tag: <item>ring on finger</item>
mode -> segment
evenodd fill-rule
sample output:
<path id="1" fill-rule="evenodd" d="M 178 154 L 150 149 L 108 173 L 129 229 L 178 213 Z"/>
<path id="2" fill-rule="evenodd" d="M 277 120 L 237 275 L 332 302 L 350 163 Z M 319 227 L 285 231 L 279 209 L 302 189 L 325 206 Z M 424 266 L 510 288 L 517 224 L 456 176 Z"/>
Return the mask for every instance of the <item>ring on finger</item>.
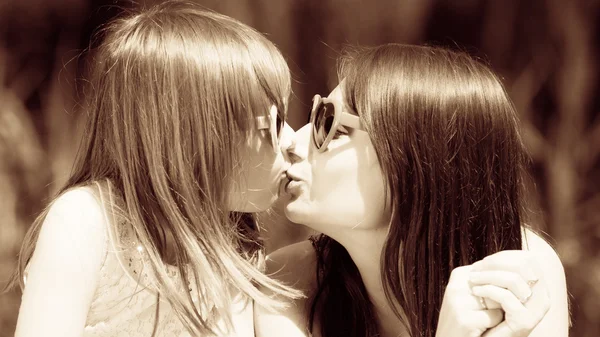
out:
<path id="1" fill-rule="evenodd" d="M 533 293 L 533 292 L 530 288 L 530 292 L 525 298 L 521 299 L 520 300 L 522 304 L 524 304 L 532 297 Z"/>
<path id="2" fill-rule="evenodd" d="M 533 280 L 528 280 L 527 283 L 530 288 L 533 288 L 535 285 L 539 280 L 540 279 L 531 279 Z"/>
<path id="3" fill-rule="evenodd" d="M 480 304 L 483 310 L 488 310 L 488 307 L 484 298 L 482 297 L 478 297 L 479 301 Z"/>

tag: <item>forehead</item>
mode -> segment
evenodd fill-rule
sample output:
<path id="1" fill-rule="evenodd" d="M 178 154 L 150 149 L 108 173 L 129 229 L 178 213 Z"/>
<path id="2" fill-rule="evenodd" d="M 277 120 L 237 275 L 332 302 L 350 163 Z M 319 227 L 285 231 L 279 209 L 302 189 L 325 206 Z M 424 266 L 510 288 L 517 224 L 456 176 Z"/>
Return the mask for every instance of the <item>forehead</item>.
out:
<path id="1" fill-rule="evenodd" d="M 336 101 L 340 103 L 343 110 L 352 114 L 357 115 L 357 114 L 351 107 L 345 96 L 345 85 L 346 81 L 344 78 L 330 93 L 327 97 L 329 100 Z"/>
<path id="2" fill-rule="evenodd" d="M 341 102 L 345 103 L 344 92 L 344 80 L 342 80 L 330 93 L 328 96 L 329 99 L 334 99 L 340 102 Z"/>

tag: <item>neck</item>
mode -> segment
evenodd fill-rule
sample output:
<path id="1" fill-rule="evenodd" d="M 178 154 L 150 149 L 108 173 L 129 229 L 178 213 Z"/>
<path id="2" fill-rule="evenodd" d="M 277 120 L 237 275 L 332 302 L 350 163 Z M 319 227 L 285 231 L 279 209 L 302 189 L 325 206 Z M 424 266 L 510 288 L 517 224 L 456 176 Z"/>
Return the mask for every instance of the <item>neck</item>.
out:
<path id="1" fill-rule="evenodd" d="M 351 229 L 337 233 L 332 238 L 341 244 L 348 252 L 358 269 L 377 317 L 378 323 L 379 335 L 383 337 L 390 337 L 409 336 L 400 319 L 395 315 L 391 305 L 385 296 L 383 282 L 381 276 L 381 267 L 380 263 L 384 245 L 387 234 L 387 227 L 382 227 L 375 229 Z"/>

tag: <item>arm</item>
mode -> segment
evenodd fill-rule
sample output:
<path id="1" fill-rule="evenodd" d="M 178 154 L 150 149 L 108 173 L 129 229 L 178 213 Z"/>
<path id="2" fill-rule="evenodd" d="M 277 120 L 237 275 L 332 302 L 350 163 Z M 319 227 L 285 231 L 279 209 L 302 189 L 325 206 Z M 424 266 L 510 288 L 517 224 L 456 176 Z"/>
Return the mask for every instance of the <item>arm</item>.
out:
<path id="1" fill-rule="evenodd" d="M 539 337 L 543 336 L 558 337 L 568 337 L 569 319 L 567 293 L 564 270 L 556 253 L 547 242 L 532 232 L 525 229 L 523 240 L 524 244 L 523 250 L 502 251 L 487 257 L 473 265 L 473 270 L 478 271 L 476 279 L 471 278 L 472 294 L 496 301 L 491 305 L 499 304 L 505 312 L 503 322 L 483 335 L 487 337 L 506 336 L 520 336 Z"/>
<path id="2" fill-rule="evenodd" d="M 533 232 L 525 230 L 525 250 L 529 250 L 533 255 L 535 262 L 539 267 L 541 273 L 546 282 L 548 289 L 551 302 L 550 308 L 545 316 L 528 337 L 568 336 L 569 327 L 570 327 L 568 296 L 564 269 L 560 260 L 557 254 L 551 246 L 543 239 Z"/>
<path id="3" fill-rule="evenodd" d="M 278 337 L 282 336 L 297 337 L 308 337 L 309 335 L 306 330 L 307 325 L 308 307 L 310 303 L 310 296 L 316 287 L 316 256 L 312 245 L 308 240 L 279 249 L 267 257 L 267 273 L 276 279 L 303 291 L 308 297 L 296 300 L 283 299 L 288 303 L 288 308 L 275 312 L 271 311 L 256 304 L 254 312 L 256 337 Z"/>
<path id="4" fill-rule="evenodd" d="M 34 253 L 29 263 L 25 289 L 23 293 L 15 337 L 51 336 L 69 337 L 82 335 L 90 305 L 96 288 L 100 270 L 106 251 L 106 233 L 103 212 L 96 198 L 84 188 L 77 188 L 62 195 L 53 203 L 41 228 Z"/>
<path id="5" fill-rule="evenodd" d="M 564 337 L 568 336 L 569 319 L 566 284 L 563 267 L 556 253 L 549 244 L 531 231 L 525 230 L 523 239 L 524 245 L 523 250 L 507 250 L 490 255 L 472 265 L 454 268 L 444 295 L 436 336 L 454 336 L 515 337 Z M 532 285 L 527 281 L 536 281 Z"/>

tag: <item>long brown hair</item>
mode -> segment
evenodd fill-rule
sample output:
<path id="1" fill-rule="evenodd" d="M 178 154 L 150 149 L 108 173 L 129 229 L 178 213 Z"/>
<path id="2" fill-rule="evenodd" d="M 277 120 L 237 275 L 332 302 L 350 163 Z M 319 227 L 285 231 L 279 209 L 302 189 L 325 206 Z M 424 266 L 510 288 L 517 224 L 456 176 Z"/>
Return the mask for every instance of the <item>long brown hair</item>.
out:
<path id="1" fill-rule="evenodd" d="M 256 136 L 255 116 L 267 116 L 273 104 L 285 118 L 291 87 L 289 69 L 279 50 L 257 31 L 231 18 L 202 9 L 191 3 L 170 1 L 117 20 L 102 30 L 103 42 L 91 53 L 85 109 L 88 114 L 84 137 L 70 178 L 58 195 L 72 188 L 100 182 L 111 187 L 113 200 L 122 200 L 122 204 L 114 203 L 134 229 L 140 243 L 146 251 L 157 281 L 160 296 L 166 298 L 192 336 L 223 333 L 217 325 L 220 319 L 225 320 L 228 329 L 232 327 L 230 310 L 233 294 L 238 291 L 268 307 L 279 307 L 280 303 L 260 292 L 257 285 L 287 296 L 297 296 L 297 292 L 270 279 L 261 272 L 261 251 L 255 228 L 246 216 L 228 211 L 229 193 L 232 188 L 232 177 L 243 175 L 242 150 L 249 137 Z M 22 282 L 25 267 L 32 255 L 37 237 L 45 216 L 43 211 L 28 233 L 21 249 L 18 272 L 11 283 Z M 199 290 L 196 298 L 168 277 L 165 267 L 168 239 L 173 241 L 172 258 L 183 280 L 189 280 Z M 202 307 L 215 307 L 210 318 L 193 304 L 197 299 Z"/>
<path id="2" fill-rule="evenodd" d="M 358 113 L 373 143 L 386 184 L 391 216 L 387 238 L 382 252 L 381 273 L 386 297 L 412 336 L 434 337 L 445 287 L 453 268 L 474 262 L 500 250 L 521 248 L 521 229 L 524 211 L 521 188 L 526 158 L 519 133 L 515 109 L 497 76 L 484 65 L 465 54 L 434 47 L 389 44 L 373 48 L 356 49 L 341 60 L 339 79 L 345 78 L 345 97 L 351 108 Z M 312 303 L 309 326 L 311 331 L 315 317 L 319 318 L 322 336 L 377 336 L 377 320 L 357 268 L 342 245 L 322 234 L 313 242 L 318 252 L 318 275 L 319 289 Z"/>

